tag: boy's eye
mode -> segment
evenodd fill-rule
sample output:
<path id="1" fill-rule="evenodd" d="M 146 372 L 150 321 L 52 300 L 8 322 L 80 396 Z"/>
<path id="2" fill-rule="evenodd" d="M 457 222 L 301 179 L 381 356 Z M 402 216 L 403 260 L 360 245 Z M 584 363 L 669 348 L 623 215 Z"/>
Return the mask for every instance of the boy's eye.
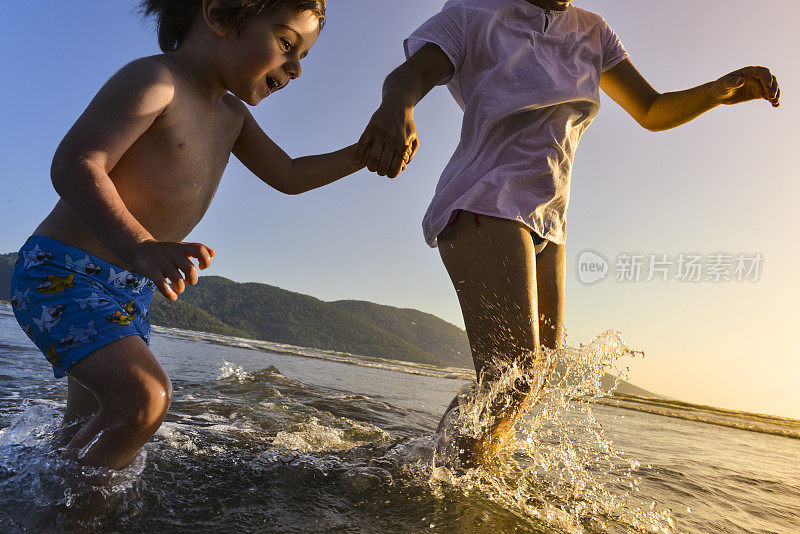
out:
<path id="1" fill-rule="evenodd" d="M 292 45 L 288 40 L 281 38 L 280 40 L 283 47 L 287 52 L 291 50 L 292 49 Z"/>

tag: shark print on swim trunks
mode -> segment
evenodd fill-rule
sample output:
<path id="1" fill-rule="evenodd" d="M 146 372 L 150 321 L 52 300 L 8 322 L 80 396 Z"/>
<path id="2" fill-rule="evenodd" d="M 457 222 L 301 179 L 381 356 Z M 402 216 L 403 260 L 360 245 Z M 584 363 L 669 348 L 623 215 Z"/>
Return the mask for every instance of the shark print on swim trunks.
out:
<path id="1" fill-rule="evenodd" d="M 149 279 L 108 262 L 70 245 L 42 236 L 32 236 L 20 250 L 11 283 L 11 304 L 19 324 L 53 366 L 55 377 L 60 378 L 76 363 L 101 347 L 128 336 L 139 336 L 148 344 L 150 331 L 149 310 L 155 287 Z"/>

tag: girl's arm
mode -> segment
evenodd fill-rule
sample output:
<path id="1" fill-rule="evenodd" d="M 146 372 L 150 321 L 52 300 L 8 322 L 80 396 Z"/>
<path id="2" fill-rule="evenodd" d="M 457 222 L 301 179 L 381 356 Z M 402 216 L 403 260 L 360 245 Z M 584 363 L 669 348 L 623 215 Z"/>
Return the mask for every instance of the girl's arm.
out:
<path id="1" fill-rule="evenodd" d="M 362 169 L 363 165 L 354 163 L 353 152 L 355 145 L 327 154 L 309 156 L 293 159 L 266 135 L 243 103 L 239 102 L 244 118 L 242 129 L 233 147 L 233 153 L 245 166 L 265 183 L 283 193 L 294 195 L 324 186 Z"/>
<path id="2" fill-rule="evenodd" d="M 454 67 L 448 57 L 436 44 L 427 43 L 410 58 L 387 76 L 383 88 L 382 103 L 373 115 L 358 143 L 354 153 L 355 161 L 365 163 L 369 170 L 394 179 L 412 158 L 418 147 L 418 139 L 413 117 L 414 107 L 434 86 L 454 72 Z"/>
<path id="3" fill-rule="evenodd" d="M 600 87 L 641 125 L 651 131 L 663 131 L 686 123 L 720 104 L 733 104 L 762 98 L 772 103 L 773 107 L 779 107 L 780 91 L 777 80 L 766 67 L 746 67 L 730 73 L 714 81 L 687 90 L 665 93 L 660 93 L 653 88 L 634 66 L 628 58 L 602 74 Z"/>

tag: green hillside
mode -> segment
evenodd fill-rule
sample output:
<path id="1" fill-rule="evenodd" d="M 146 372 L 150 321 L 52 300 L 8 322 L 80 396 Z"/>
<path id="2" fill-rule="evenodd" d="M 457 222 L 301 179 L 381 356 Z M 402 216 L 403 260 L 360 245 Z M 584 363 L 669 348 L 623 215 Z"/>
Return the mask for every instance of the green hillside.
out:
<path id="1" fill-rule="evenodd" d="M 470 346 L 465 332 L 451 324 L 433 315 L 413 309 L 404 309 L 362 301 L 344 300 L 329 303 L 334 306 L 354 314 L 380 328 L 398 336 L 421 350 L 439 355 L 444 359 L 459 362 L 457 366 L 470 368 L 472 364 Z"/>
<path id="2" fill-rule="evenodd" d="M 307 347 L 340 351 L 391 359 L 450 366 L 459 363 L 439 353 L 422 350 L 407 340 L 374 324 L 358 315 L 315 298 L 268 285 L 255 283 L 237 283 L 218 276 L 204 276 L 197 285 L 188 289 L 181 297 L 181 301 L 207 311 L 223 323 L 237 330 L 247 337 Z M 155 302 L 153 308 L 159 311 L 172 304 L 159 297 Z"/>
<path id="3" fill-rule="evenodd" d="M 10 300 L 10 288 L 11 276 L 15 265 L 17 254 L 13 253 L 11 254 L 4 254 L 0 255 L 0 300 Z"/>
<path id="4" fill-rule="evenodd" d="M 253 338 L 254 336 L 249 335 L 226 324 L 210 313 L 182 299 L 174 302 L 170 302 L 157 293 L 150 308 L 150 319 L 152 324 L 188 330 L 193 330 L 237 337 Z"/>

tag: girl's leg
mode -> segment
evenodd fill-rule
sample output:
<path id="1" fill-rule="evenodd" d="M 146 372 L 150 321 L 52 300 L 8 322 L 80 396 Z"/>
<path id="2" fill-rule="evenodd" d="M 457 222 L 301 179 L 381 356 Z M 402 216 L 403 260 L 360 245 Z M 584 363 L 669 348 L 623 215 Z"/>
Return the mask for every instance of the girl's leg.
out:
<path id="1" fill-rule="evenodd" d="M 99 411 L 99 405 L 94 395 L 87 389 L 80 384 L 75 378 L 68 376 L 68 384 L 67 403 L 66 410 L 61 428 L 57 437 L 57 446 L 61 447 L 66 446 L 85 423 Z"/>
<path id="2" fill-rule="evenodd" d="M 100 410 L 76 432 L 67 447 L 76 452 L 78 461 L 85 465 L 120 469 L 128 465 L 135 457 L 140 449 L 161 425 L 172 399 L 172 386 L 167 374 L 143 340 L 136 336 L 129 336 L 102 347 L 79 362 L 69 371 L 69 375 L 95 396 Z"/>
<path id="3" fill-rule="evenodd" d="M 532 365 L 539 346 L 539 332 L 537 286 L 537 269 L 533 241 L 527 228 L 515 221 L 480 215 L 480 226 L 474 225 L 472 214 L 464 213 L 439 236 L 439 248 L 442 259 L 457 293 L 473 355 L 476 372 L 487 382 L 497 378 L 497 364 L 516 362 L 526 367 Z M 483 438 L 471 443 L 464 443 L 467 458 L 472 456 L 475 461 L 485 460 L 492 455 L 531 400 L 527 395 L 510 391 L 505 398 L 498 399 L 495 406 L 490 406 L 494 422 Z M 552 297 L 560 293 L 555 285 L 547 281 L 546 272 L 541 277 L 548 286 L 547 301 L 548 315 L 560 318 L 556 301 Z M 558 261 L 559 251 L 553 250 L 548 265 Z"/>
<path id="4" fill-rule="evenodd" d="M 541 346 L 550 349 L 561 349 L 564 339 L 564 314 L 566 261 L 565 246 L 549 242 L 542 252 L 535 257 L 538 299 L 539 327 L 539 334 Z"/>

